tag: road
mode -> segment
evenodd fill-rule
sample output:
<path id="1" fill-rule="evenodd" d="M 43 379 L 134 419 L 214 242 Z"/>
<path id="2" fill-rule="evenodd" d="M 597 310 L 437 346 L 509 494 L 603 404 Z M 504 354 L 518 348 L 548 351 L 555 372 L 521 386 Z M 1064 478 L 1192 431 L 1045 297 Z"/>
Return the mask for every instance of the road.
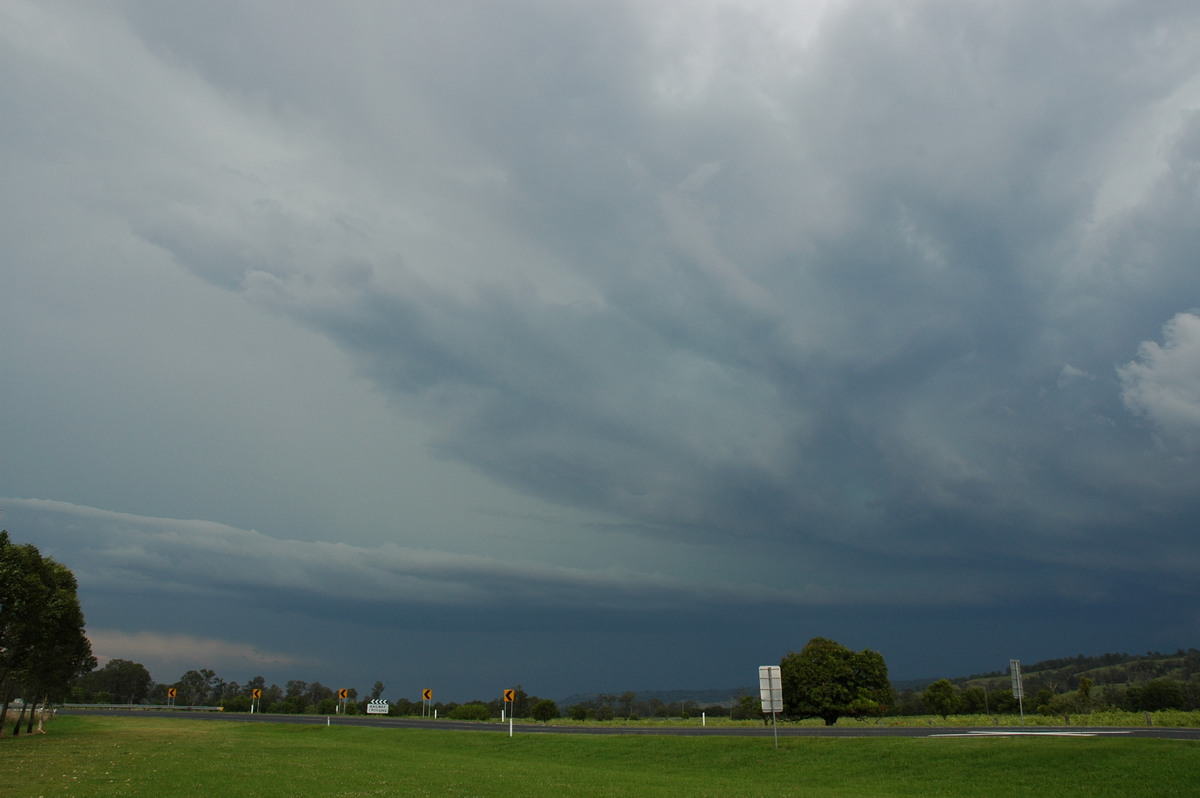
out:
<path id="1" fill-rule="evenodd" d="M 830 727 L 780 725 L 778 731 L 779 738 L 830 737 L 911 737 L 915 738 L 1005 736 L 1061 736 L 1084 737 L 1108 736 L 1189 740 L 1200 741 L 1200 728 L 1043 726 L 1011 727 L 942 727 L 870 726 L 856 724 Z M 306 725 L 321 724 L 399 729 L 421 729 L 433 731 L 464 731 L 488 733 L 508 733 L 510 724 L 354 715 L 338 715 L 328 716 L 119 709 L 59 710 L 61 714 L 167 718 L 184 718 L 193 720 L 286 723 Z M 741 727 L 715 726 L 709 727 L 548 725 L 537 723 L 513 723 L 513 734 L 581 734 L 606 735 L 698 736 L 773 737 L 776 731 L 770 727 Z"/>

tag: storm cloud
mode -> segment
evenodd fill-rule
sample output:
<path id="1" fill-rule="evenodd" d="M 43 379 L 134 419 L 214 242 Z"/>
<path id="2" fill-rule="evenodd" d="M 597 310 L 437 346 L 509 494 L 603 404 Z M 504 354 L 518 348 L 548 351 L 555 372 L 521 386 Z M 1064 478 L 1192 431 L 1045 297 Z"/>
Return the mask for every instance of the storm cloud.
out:
<path id="1" fill-rule="evenodd" d="M 668 662 L 678 682 L 732 684 L 818 633 L 882 651 L 902 677 L 998 669 L 1007 657 L 1186 646 L 1195 640 L 1200 478 L 1200 13 L 1188 4 L 849 2 L 818 3 L 11 3 L 0 14 L 0 108 L 3 414 L 5 526 L 74 567 L 116 641 L 181 631 L 138 612 L 123 622 L 122 601 L 200 596 L 210 611 L 186 611 L 197 638 L 247 644 L 228 614 L 246 604 L 287 614 L 270 632 L 280 662 L 341 669 L 305 646 L 322 623 L 465 637 L 504 626 L 539 663 L 537 691 L 659 687 Z M 609 671 L 566 639 L 605 641 Z M 458 674 L 470 689 L 501 677 L 483 665 Z M 637 639 L 644 670 L 623 660 L 621 629 Z M 389 666 L 382 650 L 346 680 Z M 502 674 L 531 667 L 512 651 Z M 433 653 L 405 667 L 434 668 Z"/>

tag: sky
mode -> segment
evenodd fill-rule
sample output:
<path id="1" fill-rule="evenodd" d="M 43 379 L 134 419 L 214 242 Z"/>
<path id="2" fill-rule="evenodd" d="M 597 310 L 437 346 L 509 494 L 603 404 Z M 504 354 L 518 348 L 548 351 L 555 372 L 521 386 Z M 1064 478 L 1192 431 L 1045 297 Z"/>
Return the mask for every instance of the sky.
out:
<path id="1" fill-rule="evenodd" d="M 1190 648 L 1200 635 L 1200 7 L 1192 2 L 634 0 L 411 2 L 2 0 L 0 16 L 0 526 L 73 569 L 96 656 L 141 661 L 159 683 L 203 667 L 240 683 L 257 675 L 365 690 L 382 680 L 386 698 L 490 699 L 512 685 L 555 700 L 575 692 L 740 687 L 816 635 L 883 653 L 893 679 L 965 676 L 1050 657 Z"/>

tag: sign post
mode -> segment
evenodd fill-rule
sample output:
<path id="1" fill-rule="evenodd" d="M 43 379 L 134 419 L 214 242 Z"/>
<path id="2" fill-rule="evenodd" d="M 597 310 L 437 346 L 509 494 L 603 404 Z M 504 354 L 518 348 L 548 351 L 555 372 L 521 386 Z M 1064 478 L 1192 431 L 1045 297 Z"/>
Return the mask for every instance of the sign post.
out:
<path id="1" fill-rule="evenodd" d="M 515 705 L 515 690 L 511 689 L 505 689 L 503 692 L 503 697 L 508 714 L 509 724 L 509 732 L 511 738 L 513 735 L 513 712 L 512 710 Z"/>
<path id="2" fill-rule="evenodd" d="M 1013 696 L 1018 700 L 1020 713 L 1021 725 L 1024 725 L 1023 698 L 1023 683 L 1019 659 L 1011 659 L 1009 667 L 1011 676 L 1012 692 Z"/>
<path id="3" fill-rule="evenodd" d="M 760 666 L 759 671 L 760 698 L 763 712 L 771 714 L 776 749 L 778 746 L 777 714 L 783 710 L 782 688 L 781 681 L 781 666 Z"/>

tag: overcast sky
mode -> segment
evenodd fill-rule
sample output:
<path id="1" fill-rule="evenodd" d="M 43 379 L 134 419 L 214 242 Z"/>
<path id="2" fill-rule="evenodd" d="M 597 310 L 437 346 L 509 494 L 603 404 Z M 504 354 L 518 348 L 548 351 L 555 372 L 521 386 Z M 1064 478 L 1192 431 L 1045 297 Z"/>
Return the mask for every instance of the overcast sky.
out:
<path id="1" fill-rule="evenodd" d="M 1200 5 L 1190 2 L 844 1 L 83 2 L 2 0 L 0 25 L 0 525 L 75 571 L 96 654 L 142 661 L 162 683 L 196 667 L 242 682 L 256 675 L 365 689 L 383 680 L 387 697 L 490 698 L 516 683 L 534 694 L 753 685 L 757 670 L 818 635 L 883 653 L 895 679 L 1003 670 L 1009 660 L 1197 646 L 1200 621 Z"/>

